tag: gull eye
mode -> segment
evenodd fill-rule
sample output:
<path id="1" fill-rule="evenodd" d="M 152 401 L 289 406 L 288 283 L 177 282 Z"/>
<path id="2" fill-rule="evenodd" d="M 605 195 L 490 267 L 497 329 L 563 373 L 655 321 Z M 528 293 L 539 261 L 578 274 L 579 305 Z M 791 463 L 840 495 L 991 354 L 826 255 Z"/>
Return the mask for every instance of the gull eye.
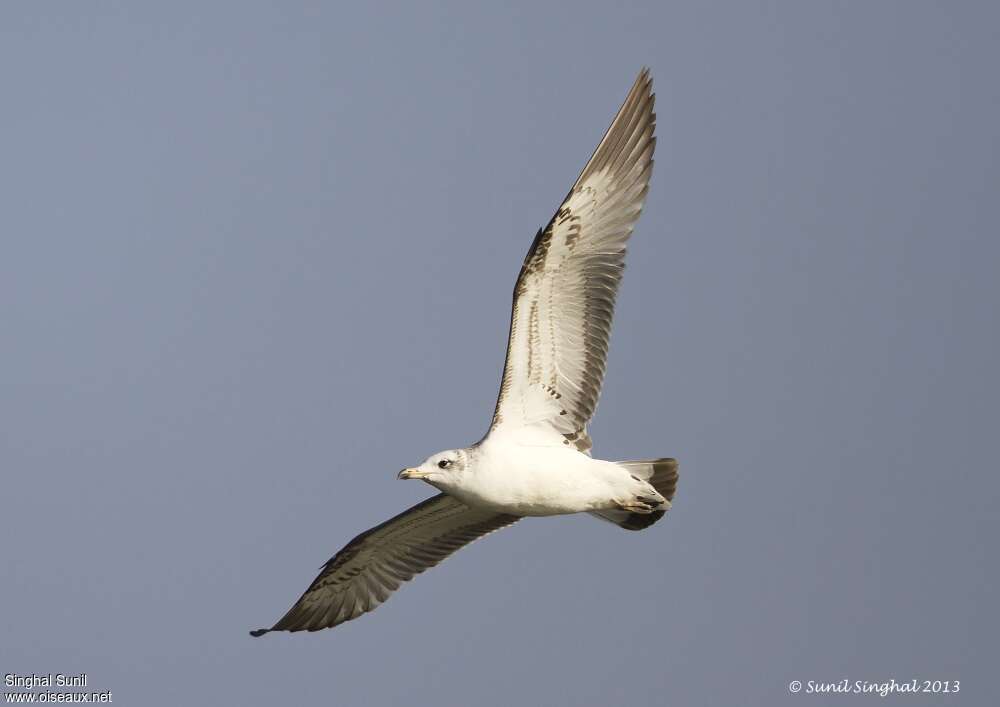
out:
<path id="1" fill-rule="evenodd" d="M 451 460 L 449 460 L 445 459 L 438 462 L 437 466 L 441 469 L 445 469 L 451 465 L 452 464 Z"/>

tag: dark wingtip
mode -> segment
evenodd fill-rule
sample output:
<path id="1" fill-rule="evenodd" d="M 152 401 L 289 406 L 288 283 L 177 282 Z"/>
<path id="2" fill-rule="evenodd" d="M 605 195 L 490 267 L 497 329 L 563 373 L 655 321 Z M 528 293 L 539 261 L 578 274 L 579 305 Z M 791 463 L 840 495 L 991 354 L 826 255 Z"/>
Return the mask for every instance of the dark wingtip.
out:
<path id="1" fill-rule="evenodd" d="M 260 637 L 272 631 L 272 629 L 268 629 L 260 628 L 262 629 L 253 630 L 248 633 L 253 637 Z"/>

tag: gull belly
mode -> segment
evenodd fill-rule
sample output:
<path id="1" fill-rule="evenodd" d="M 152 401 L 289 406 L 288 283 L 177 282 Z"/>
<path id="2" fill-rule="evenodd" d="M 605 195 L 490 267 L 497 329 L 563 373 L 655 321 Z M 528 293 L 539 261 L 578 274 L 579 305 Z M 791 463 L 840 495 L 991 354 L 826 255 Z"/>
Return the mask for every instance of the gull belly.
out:
<path id="1" fill-rule="evenodd" d="M 645 486 L 617 464 L 592 458 L 568 446 L 533 445 L 499 442 L 484 444 L 475 464 L 457 479 L 452 479 L 446 491 L 468 505 L 521 516 L 547 516 L 616 508 L 615 499 L 632 496 Z"/>

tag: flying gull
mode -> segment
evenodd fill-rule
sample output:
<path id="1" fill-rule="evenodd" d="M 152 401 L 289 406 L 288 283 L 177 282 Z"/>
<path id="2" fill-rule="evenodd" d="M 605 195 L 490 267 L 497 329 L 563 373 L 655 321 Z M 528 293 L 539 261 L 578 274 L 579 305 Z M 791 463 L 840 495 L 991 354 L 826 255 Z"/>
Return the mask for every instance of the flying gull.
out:
<path id="1" fill-rule="evenodd" d="M 335 626 L 375 609 L 404 583 L 473 541 L 526 517 L 586 512 L 630 530 L 643 530 L 659 520 L 671 506 L 678 478 L 676 460 L 667 458 L 639 461 L 610 462 L 592 458 L 587 426 L 594 413 L 604 376 L 615 300 L 623 272 L 626 244 L 643 207 L 653 164 L 655 118 L 651 76 L 643 69 L 599 145 L 548 225 L 537 233 L 515 284 L 506 361 L 496 408 L 487 435 L 473 446 L 436 453 L 417 467 L 402 469 L 397 478 L 424 480 L 441 492 L 354 538 L 328 562 L 303 595 L 273 627 L 250 632 L 254 637 L 273 631 L 314 631 Z"/>

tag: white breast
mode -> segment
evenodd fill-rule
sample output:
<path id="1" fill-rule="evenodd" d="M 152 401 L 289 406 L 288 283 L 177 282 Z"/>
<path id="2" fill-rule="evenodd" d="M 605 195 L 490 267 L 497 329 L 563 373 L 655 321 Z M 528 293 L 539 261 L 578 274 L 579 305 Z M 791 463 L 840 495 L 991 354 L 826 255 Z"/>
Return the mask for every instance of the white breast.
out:
<path id="1" fill-rule="evenodd" d="M 614 496 L 621 496 L 629 481 L 628 473 L 613 463 L 597 460 L 566 446 L 507 444 L 484 445 L 474 466 L 464 473 L 459 484 L 448 492 L 472 506 L 485 506 L 511 514 L 543 516 L 612 508 Z"/>

